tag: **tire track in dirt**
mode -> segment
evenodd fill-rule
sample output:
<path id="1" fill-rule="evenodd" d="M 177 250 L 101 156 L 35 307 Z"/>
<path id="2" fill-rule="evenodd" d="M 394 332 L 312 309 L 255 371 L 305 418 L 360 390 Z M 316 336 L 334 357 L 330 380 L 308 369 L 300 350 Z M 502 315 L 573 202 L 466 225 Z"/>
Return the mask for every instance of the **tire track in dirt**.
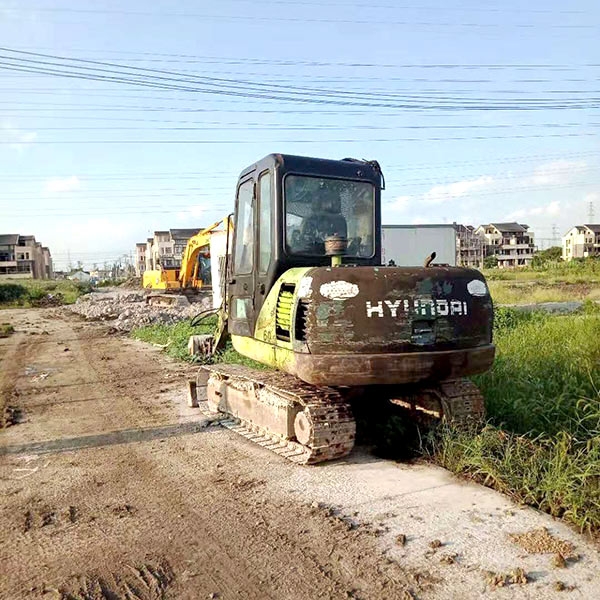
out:
<path id="1" fill-rule="evenodd" d="M 371 530 L 355 527 L 322 510 L 274 494 L 268 482 L 270 465 L 279 458 L 248 453 L 245 441 L 227 431 L 210 427 L 197 434 L 83 448 L 61 453 L 7 455 L 0 457 L 0 490 L 7 498 L 0 510 L 0 529 L 5 535 L 0 557 L 5 575 L 0 582 L 0 597 L 12 600 L 46 597 L 63 600 L 192 599 L 215 597 L 224 599 L 405 598 L 408 588 L 425 589 L 415 577 L 384 557 Z M 182 397 L 187 366 L 171 363 L 153 351 L 105 334 L 99 326 L 85 326 L 79 331 L 72 321 L 59 321 L 51 334 L 52 343 L 41 344 L 28 354 L 28 363 L 57 367 L 47 379 L 32 384 L 21 368 L 12 384 L 25 392 L 21 397 L 30 420 L 12 431 L 11 445 L 94 435 L 103 436 L 119 430 L 169 427 L 181 419 L 171 394 L 177 389 Z M 90 397 L 90 382 L 98 401 L 76 402 Z M 63 407 L 64 393 L 74 402 Z"/>

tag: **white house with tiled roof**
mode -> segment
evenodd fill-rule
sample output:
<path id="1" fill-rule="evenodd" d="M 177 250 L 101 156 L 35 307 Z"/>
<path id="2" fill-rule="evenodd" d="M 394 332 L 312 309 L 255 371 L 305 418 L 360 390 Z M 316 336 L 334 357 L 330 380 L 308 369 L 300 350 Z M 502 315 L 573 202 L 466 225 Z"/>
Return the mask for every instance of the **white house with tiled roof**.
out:
<path id="1" fill-rule="evenodd" d="M 574 258 L 583 258 L 593 256 L 600 256 L 600 224 L 586 224 L 572 227 L 562 238 L 562 259 L 568 262 Z"/>
<path id="2" fill-rule="evenodd" d="M 509 223 L 492 223 L 479 226 L 475 233 L 484 237 L 485 241 L 485 256 L 496 256 L 498 268 L 511 268 L 531 265 L 535 249 L 533 233 L 529 231 L 528 225 L 511 222 Z"/>

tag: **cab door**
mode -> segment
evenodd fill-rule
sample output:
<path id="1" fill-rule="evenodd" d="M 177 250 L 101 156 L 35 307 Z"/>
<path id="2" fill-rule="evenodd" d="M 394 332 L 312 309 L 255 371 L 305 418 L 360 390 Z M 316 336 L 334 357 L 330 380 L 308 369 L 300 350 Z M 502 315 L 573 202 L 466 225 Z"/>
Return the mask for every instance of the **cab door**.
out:
<path id="1" fill-rule="evenodd" d="M 265 170 L 259 174 L 256 187 L 257 225 L 258 240 L 255 250 L 255 271 L 254 308 L 257 319 L 267 294 L 270 290 L 270 284 L 269 269 L 272 263 L 274 246 L 273 235 L 273 178 L 271 170 Z"/>
<path id="2" fill-rule="evenodd" d="M 254 300 L 256 251 L 257 240 L 256 231 L 256 188 L 253 174 L 249 174 L 246 178 L 241 180 L 238 186 L 236 197 L 234 233 L 232 278 L 229 285 L 229 316 L 230 322 L 229 329 L 232 334 L 242 336 L 251 337 L 254 328 L 255 318 Z"/>

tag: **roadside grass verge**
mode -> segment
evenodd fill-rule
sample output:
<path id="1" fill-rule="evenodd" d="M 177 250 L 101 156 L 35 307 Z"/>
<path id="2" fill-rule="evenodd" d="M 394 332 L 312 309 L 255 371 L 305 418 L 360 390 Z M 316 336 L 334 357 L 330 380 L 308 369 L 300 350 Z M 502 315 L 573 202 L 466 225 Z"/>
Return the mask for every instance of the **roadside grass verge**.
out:
<path id="1" fill-rule="evenodd" d="M 183 321 L 170 325 L 155 324 L 135 329 L 130 334 L 133 338 L 162 347 L 166 354 L 178 360 L 202 364 L 209 364 L 221 362 L 244 365 L 255 368 L 266 368 L 265 366 L 241 355 L 234 350 L 230 342 L 227 342 L 225 349 L 214 356 L 209 358 L 190 355 L 187 348 L 189 337 L 193 335 L 210 334 L 214 332 L 217 322 L 216 317 L 212 317 L 203 321 L 200 325 L 192 326 L 189 321 Z"/>
<path id="2" fill-rule="evenodd" d="M 92 287 L 88 284 L 83 284 L 69 280 L 37 280 L 20 279 L 16 280 L 3 280 L 0 284 L 0 308 L 23 308 L 69 304 L 74 303 L 78 297 L 91 291 Z"/>
<path id="3" fill-rule="evenodd" d="M 588 283 L 549 282 L 541 280 L 522 281 L 490 280 L 488 284 L 494 303 L 499 304 L 527 304 L 547 302 L 560 302 L 594 300 L 600 300 L 600 284 Z"/>
<path id="4" fill-rule="evenodd" d="M 513 269 L 481 269 L 488 281 L 536 281 L 548 283 L 581 283 L 585 284 L 600 283 L 600 260 L 595 258 L 589 258 L 584 260 L 575 260 L 567 262 L 559 261 L 548 262 L 542 266 Z"/>
<path id="5" fill-rule="evenodd" d="M 482 431 L 467 431 L 449 427 L 440 428 L 432 437 L 431 453 L 435 461 L 452 471 L 499 490 L 519 501 L 571 522 L 581 529 L 596 532 L 600 531 L 600 315 L 593 308 L 577 315 L 553 316 L 537 313 L 521 313 L 508 309 L 498 309 L 495 323 L 496 361 L 491 371 L 474 378 L 484 394 L 489 422 Z"/>

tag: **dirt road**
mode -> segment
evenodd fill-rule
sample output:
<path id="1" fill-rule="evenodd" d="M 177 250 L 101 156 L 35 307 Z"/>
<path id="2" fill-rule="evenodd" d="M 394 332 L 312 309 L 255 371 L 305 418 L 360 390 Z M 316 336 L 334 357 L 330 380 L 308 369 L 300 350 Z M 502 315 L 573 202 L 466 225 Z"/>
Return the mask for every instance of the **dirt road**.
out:
<path id="1" fill-rule="evenodd" d="M 18 333 L 0 341 L 1 389 L 15 423 L 0 432 L 1 563 L 0 599 L 55 598 L 60 600 L 319 598 L 505 598 L 594 597 L 600 565 L 596 548 L 572 531 L 531 510 L 520 509 L 498 494 L 477 486 L 460 483 L 440 469 L 425 465 L 401 465 L 376 459 L 360 448 L 349 459 L 318 467 L 297 467 L 208 421 L 198 410 L 185 407 L 184 381 L 194 368 L 170 361 L 153 348 L 108 334 L 102 326 L 82 323 L 58 310 L 2 311 L 2 320 L 12 322 Z M 507 536 L 542 526 L 576 546 L 566 569 L 553 568 L 550 555 L 528 554 Z M 529 575 L 529 583 L 499 588 L 485 571 L 504 573 L 521 566 Z M 557 580 L 577 587 L 571 592 L 553 591 Z M 398 542 L 399 533 L 406 536 L 405 546 Z"/>

